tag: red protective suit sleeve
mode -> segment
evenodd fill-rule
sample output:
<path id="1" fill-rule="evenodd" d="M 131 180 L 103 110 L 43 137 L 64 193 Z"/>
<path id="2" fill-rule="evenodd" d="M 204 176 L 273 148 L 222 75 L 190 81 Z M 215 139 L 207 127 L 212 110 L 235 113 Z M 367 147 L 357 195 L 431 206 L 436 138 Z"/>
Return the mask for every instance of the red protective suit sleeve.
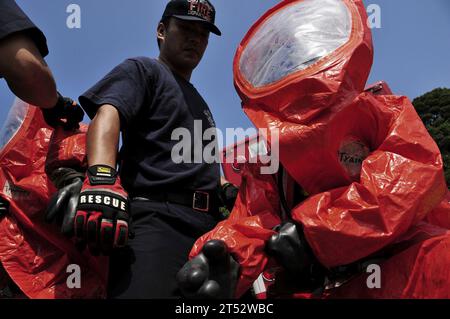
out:
<path id="1" fill-rule="evenodd" d="M 414 224 L 423 219 L 442 199 L 446 191 L 441 155 L 437 146 L 430 136 L 408 99 L 404 97 L 381 97 L 365 96 L 360 99 L 358 107 L 370 108 L 375 120 L 367 129 L 374 130 L 377 141 L 371 141 L 373 145 L 378 145 L 362 164 L 360 181 L 341 188 L 331 190 L 312 196 L 293 209 L 293 218 L 304 225 L 305 235 L 317 258 L 327 268 L 351 263 L 369 255 L 396 241 Z"/>
<path id="2" fill-rule="evenodd" d="M 274 175 L 260 175 L 260 167 L 258 164 L 247 164 L 244 170 L 239 194 L 232 212 L 228 219 L 219 223 L 214 229 L 197 240 L 190 254 L 190 259 L 199 254 L 204 244 L 209 240 L 218 239 L 224 241 L 229 249 L 233 257 L 240 265 L 240 275 L 236 290 L 236 296 L 240 296 L 247 291 L 252 284 L 263 271 L 268 259 L 264 251 L 265 243 L 274 233 L 272 229 L 281 223 L 279 216 L 279 198 Z"/>
<path id="3" fill-rule="evenodd" d="M 443 201 L 427 216 L 426 221 L 431 224 L 434 225 L 441 227 L 441 228 L 450 229 L 450 190 L 449 190 Z"/>

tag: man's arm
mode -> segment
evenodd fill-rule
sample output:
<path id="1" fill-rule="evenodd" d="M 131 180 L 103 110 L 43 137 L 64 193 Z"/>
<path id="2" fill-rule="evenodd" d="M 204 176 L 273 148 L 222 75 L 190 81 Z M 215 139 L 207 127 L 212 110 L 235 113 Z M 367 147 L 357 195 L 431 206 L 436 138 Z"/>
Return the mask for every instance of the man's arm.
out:
<path id="1" fill-rule="evenodd" d="M 87 135 L 87 145 L 88 169 L 79 196 L 77 211 L 73 219 L 74 233 L 76 238 L 81 241 L 87 242 L 90 251 L 95 255 L 102 253 L 108 256 L 114 248 L 122 247 L 126 245 L 128 238 L 128 195 L 121 185 L 120 178 L 116 170 L 117 153 L 120 131 L 120 121 L 119 114 L 114 106 L 106 104 L 99 108 L 89 128 Z"/>
<path id="2" fill-rule="evenodd" d="M 24 34 L 19 33 L 10 36 L 0 41 L 0 75 L 4 77 L 13 93 L 24 101 L 42 108 L 50 108 L 54 107 L 57 101 L 57 94 L 55 81 L 50 69 L 47 65 L 33 41 Z"/>
<path id="3" fill-rule="evenodd" d="M 120 119 L 118 111 L 113 105 L 106 104 L 101 106 L 97 112 L 95 117 L 91 123 L 87 135 L 87 143 L 88 165 L 90 167 L 96 165 L 106 165 L 115 168 L 117 163 L 117 155 L 120 132 Z"/>
<path id="4" fill-rule="evenodd" d="M 121 185 L 120 178 L 116 169 L 117 153 L 120 131 L 120 120 L 118 112 L 114 106 L 106 104 L 99 108 L 89 128 L 87 135 L 87 145 L 88 169 L 83 181 L 83 174 L 78 174 L 72 170 L 63 168 L 54 172 L 54 180 L 59 179 L 58 193 L 52 200 L 47 211 L 46 217 L 48 221 L 53 221 L 58 214 L 63 214 L 62 233 L 70 237 L 74 236 L 80 243 L 87 243 L 92 254 L 97 255 L 101 253 L 107 255 L 111 253 L 113 249 L 126 246 L 128 238 L 128 195 Z"/>

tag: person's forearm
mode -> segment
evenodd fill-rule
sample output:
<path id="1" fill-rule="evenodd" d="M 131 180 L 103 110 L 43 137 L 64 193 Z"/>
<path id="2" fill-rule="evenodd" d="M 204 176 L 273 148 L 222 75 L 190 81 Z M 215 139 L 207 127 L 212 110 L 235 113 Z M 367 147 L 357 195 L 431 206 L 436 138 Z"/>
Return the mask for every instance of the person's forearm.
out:
<path id="1" fill-rule="evenodd" d="M 51 71 L 45 62 L 34 43 L 27 37 L 21 34 L 17 34 L 6 38 L 0 42 L 0 55 L 2 58 L 0 62 L 0 74 L 4 77 L 13 93 L 26 102 L 42 108 L 52 108 L 57 103 L 57 94 L 55 81 Z"/>
<path id="2" fill-rule="evenodd" d="M 88 164 L 89 166 L 98 165 L 107 165 L 116 169 L 118 147 L 120 132 L 120 120 L 118 111 L 111 105 L 104 105 L 98 110 L 97 114 L 90 125 L 87 135 L 87 144 Z"/>

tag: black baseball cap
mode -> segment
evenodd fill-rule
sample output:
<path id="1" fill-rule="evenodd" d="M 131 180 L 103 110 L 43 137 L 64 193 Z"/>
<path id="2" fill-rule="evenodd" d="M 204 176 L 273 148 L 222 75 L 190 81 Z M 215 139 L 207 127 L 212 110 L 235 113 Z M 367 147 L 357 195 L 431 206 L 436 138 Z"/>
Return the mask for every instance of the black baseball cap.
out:
<path id="1" fill-rule="evenodd" d="M 184 20 L 191 21 L 197 21 L 204 22 L 205 24 L 211 32 L 219 36 L 221 35 L 221 31 L 214 25 L 216 12 L 214 6 L 207 0 L 170 0 L 167 5 L 162 17 L 164 19 L 169 17 L 173 17 Z"/>

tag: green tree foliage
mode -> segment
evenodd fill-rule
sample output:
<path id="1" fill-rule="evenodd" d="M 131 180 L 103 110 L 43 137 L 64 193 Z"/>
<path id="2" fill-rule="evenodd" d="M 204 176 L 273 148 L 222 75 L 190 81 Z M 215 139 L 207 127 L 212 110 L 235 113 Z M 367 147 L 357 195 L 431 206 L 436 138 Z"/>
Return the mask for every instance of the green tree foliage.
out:
<path id="1" fill-rule="evenodd" d="M 438 88 L 419 97 L 413 100 L 413 104 L 428 130 L 438 145 L 441 151 L 443 157 L 445 173 L 447 184 L 450 189 L 450 89 L 446 88 Z"/>

